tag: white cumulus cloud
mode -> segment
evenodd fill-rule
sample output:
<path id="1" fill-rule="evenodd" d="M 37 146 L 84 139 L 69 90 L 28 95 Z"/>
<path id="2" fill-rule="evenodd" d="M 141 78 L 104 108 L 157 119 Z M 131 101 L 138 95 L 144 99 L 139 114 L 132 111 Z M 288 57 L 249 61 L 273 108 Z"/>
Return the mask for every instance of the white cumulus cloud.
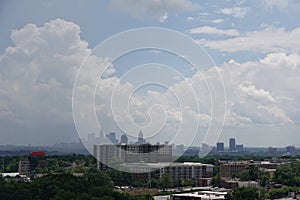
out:
<path id="1" fill-rule="evenodd" d="M 219 29 L 215 27 L 205 26 L 200 27 L 194 28 L 189 30 L 189 33 L 196 34 L 216 34 L 230 36 L 238 36 L 239 34 L 239 32 L 237 30 L 233 29 L 229 29 L 225 30 Z"/>
<path id="2" fill-rule="evenodd" d="M 286 30 L 282 28 L 267 27 L 262 30 L 255 31 L 243 33 L 236 37 L 231 38 L 222 40 L 207 40 L 205 39 L 197 40 L 198 43 L 206 47 L 224 52 L 252 51 L 257 52 L 267 53 L 272 52 L 290 52 L 299 51 L 300 41 L 300 29 L 299 27 L 292 30 Z"/>
<path id="3" fill-rule="evenodd" d="M 55 138 L 75 137 L 75 132 L 71 133 L 72 128 L 67 128 L 69 132 L 65 134 L 60 134 L 64 127 L 72 126 L 71 99 L 73 83 L 76 73 L 83 59 L 90 51 L 87 42 L 80 39 L 80 27 L 73 23 L 61 19 L 57 19 L 49 22 L 38 28 L 35 24 L 29 24 L 18 30 L 13 30 L 11 36 L 12 40 L 14 44 L 6 49 L 0 58 L 0 76 L 1 92 L 0 104 L 3 105 L 0 109 L 0 116 L 2 123 L 0 127 L 2 127 L 1 132 L 12 132 L 9 134 L 3 135 L 3 139 L 10 143 L 20 143 L 17 138 L 23 138 L 25 143 L 36 142 L 54 142 Z M 13 132 L 9 131 L 9 126 L 4 124 L 14 124 Z M 61 129 L 61 130 L 53 128 L 53 133 L 50 129 L 54 124 Z M 28 136 L 32 133 L 32 137 Z"/>
<path id="4" fill-rule="evenodd" d="M 300 95 L 299 91 L 300 79 L 300 56 L 298 52 L 292 53 L 270 53 L 260 60 L 240 63 L 232 60 L 218 67 L 214 67 L 202 72 L 197 72 L 189 77 L 182 78 L 168 86 L 169 90 L 159 91 L 149 90 L 144 93 L 134 93 L 135 85 L 129 81 L 121 82 L 115 74 L 115 69 L 109 58 L 100 58 L 96 56 L 91 56 L 86 61 L 89 67 L 82 77 L 79 89 L 82 93 L 78 96 L 81 103 L 81 108 L 92 109 L 93 105 L 89 104 L 91 97 L 83 95 L 85 91 L 94 91 L 93 84 L 99 81 L 96 93 L 96 109 L 100 123 L 109 131 L 116 128 L 115 120 L 126 125 L 133 122 L 141 126 L 155 125 L 146 130 L 145 136 L 158 128 L 163 128 L 165 141 L 170 139 L 182 122 L 181 137 L 178 137 L 178 142 L 182 142 L 191 137 L 195 122 L 200 121 L 199 125 L 203 129 L 207 128 L 213 119 L 210 94 L 219 94 L 223 88 L 218 83 L 217 68 L 222 75 L 227 95 L 226 127 L 233 127 L 237 130 L 241 127 L 250 127 L 258 124 L 262 126 L 300 126 Z M 80 27 L 74 23 L 59 19 L 48 22 L 39 28 L 33 24 L 29 24 L 18 30 L 14 30 L 11 35 L 14 45 L 7 48 L 0 58 L 0 105 L 1 131 L 9 134 L 3 134 L 3 141 L 17 142 L 17 138 L 25 138 L 28 143 L 33 139 L 39 142 L 50 142 L 60 138 L 68 139 L 69 135 L 65 135 L 68 131 L 74 134 L 74 130 L 62 131 L 61 124 L 65 126 L 74 126 L 72 116 L 72 92 L 75 76 L 81 63 L 90 50 L 87 43 L 80 38 Z M 98 80 L 90 79 L 99 69 L 103 70 L 105 66 L 110 66 L 105 76 Z M 115 95 L 115 114 L 111 110 L 111 99 L 113 91 Z M 298 31 L 288 32 L 281 30 L 282 34 L 294 34 Z M 209 92 L 204 80 L 211 84 Z M 84 113 L 80 113 L 80 117 L 90 119 Z M 212 110 L 218 112 L 218 104 Z M 139 133 L 134 128 L 133 133 Z M 158 73 L 163 74 L 162 69 Z M 131 93 L 131 99 L 127 99 Z M 87 128 L 86 134 L 90 133 Z M 149 77 L 150 73 L 144 76 Z M 154 73 L 153 77 L 158 78 Z M 193 98 L 195 93 L 197 98 Z"/>
<path id="5" fill-rule="evenodd" d="M 122 12 L 136 18 L 142 18 L 148 16 L 153 17 L 159 20 L 164 22 L 167 18 L 166 17 L 166 13 L 171 12 L 177 12 L 175 13 L 181 12 L 197 10 L 199 7 L 199 5 L 189 0 L 150 0 L 146 1 L 126 0 L 112 0 L 110 3 L 109 8 L 116 11 Z"/>
<path id="6" fill-rule="evenodd" d="M 220 9 L 220 11 L 222 14 L 232 16 L 236 18 L 244 18 L 244 17 L 247 13 L 248 9 L 245 7 L 234 7 L 230 8 L 224 8 Z"/>

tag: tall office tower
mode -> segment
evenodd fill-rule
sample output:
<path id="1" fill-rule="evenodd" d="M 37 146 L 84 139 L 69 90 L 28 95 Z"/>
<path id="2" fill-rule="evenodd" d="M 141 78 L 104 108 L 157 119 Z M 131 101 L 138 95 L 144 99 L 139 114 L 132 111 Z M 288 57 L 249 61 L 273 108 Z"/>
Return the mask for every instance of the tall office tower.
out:
<path id="1" fill-rule="evenodd" d="M 122 135 L 120 140 L 122 141 L 120 141 L 121 143 L 122 144 L 127 144 L 128 142 L 128 136 L 127 138 L 126 134 L 124 134 Z"/>
<path id="2" fill-rule="evenodd" d="M 296 150 L 295 146 L 288 146 L 287 148 L 286 146 L 287 153 L 293 154 L 297 151 Z"/>
<path id="3" fill-rule="evenodd" d="M 224 151 L 224 143 L 222 142 L 218 142 L 217 145 L 217 151 Z"/>
<path id="4" fill-rule="evenodd" d="M 229 150 L 231 151 L 235 151 L 236 149 L 236 147 L 235 138 L 230 138 L 229 141 Z"/>
<path id="5" fill-rule="evenodd" d="M 244 145 L 242 144 L 236 144 L 236 151 L 240 152 L 244 151 Z"/>
<path id="6" fill-rule="evenodd" d="M 204 152 L 209 152 L 210 150 L 210 146 L 208 144 L 204 143 L 202 143 L 202 146 L 201 151 Z"/>
<path id="7" fill-rule="evenodd" d="M 141 130 L 138 135 L 138 144 L 144 144 L 145 143 L 143 138 L 143 134 Z"/>
<path id="8" fill-rule="evenodd" d="M 108 134 L 106 134 L 106 136 L 110 141 L 112 144 L 117 144 L 118 142 L 117 138 L 116 140 L 116 136 L 115 132 L 111 132 Z"/>

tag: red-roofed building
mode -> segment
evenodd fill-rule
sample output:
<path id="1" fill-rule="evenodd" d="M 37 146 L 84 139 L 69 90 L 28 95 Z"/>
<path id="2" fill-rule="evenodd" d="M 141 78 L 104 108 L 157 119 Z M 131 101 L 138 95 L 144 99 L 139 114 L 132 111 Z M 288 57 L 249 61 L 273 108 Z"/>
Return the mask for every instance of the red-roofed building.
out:
<path id="1" fill-rule="evenodd" d="M 45 152 L 41 151 L 33 151 L 35 152 L 31 152 L 29 155 L 29 156 L 34 157 L 44 157 L 45 156 Z"/>

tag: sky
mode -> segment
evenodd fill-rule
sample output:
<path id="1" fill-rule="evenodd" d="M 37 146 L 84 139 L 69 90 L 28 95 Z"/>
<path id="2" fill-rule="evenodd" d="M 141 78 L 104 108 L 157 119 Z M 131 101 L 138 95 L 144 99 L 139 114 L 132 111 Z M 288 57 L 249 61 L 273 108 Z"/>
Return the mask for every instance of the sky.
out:
<path id="1" fill-rule="evenodd" d="M 283 147 L 289 145 L 300 146 L 300 21 L 300 0 L 205 0 L 201 1 L 183 0 L 160 0 L 138 1 L 133 0 L 93 1 L 77 0 L 67 1 L 18 1 L 12 0 L 0 2 L 0 144 L 35 145 L 55 144 L 61 142 L 75 142 L 93 132 L 97 135 L 115 131 L 118 137 L 124 133 L 135 138 L 141 129 L 150 142 L 169 140 L 176 143 L 199 145 L 210 137 L 209 145 L 221 140 L 227 146 L 230 137 L 235 137 L 238 143 L 247 146 L 268 146 Z M 127 53 L 114 60 L 108 56 L 103 56 L 100 50 L 104 41 L 113 41 L 112 36 L 132 29 L 141 30 L 146 27 L 156 27 L 171 30 L 178 34 L 183 34 L 202 48 L 201 55 L 212 60 L 210 67 L 198 70 L 189 62 L 190 56 L 188 52 L 177 55 L 158 49 L 149 49 L 145 48 Z M 107 52 L 115 52 L 139 41 L 150 41 L 151 38 L 171 46 L 181 46 L 182 51 L 189 45 L 162 34 L 152 38 L 149 31 L 128 41 L 116 42 L 106 47 Z M 89 120 L 93 118 L 88 111 L 94 110 L 101 130 L 93 129 Z M 88 96 L 92 91 L 96 93 L 94 98 Z M 86 71 L 80 70 L 82 66 L 86 66 Z M 73 98 L 77 90 L 79 95 Z"/>

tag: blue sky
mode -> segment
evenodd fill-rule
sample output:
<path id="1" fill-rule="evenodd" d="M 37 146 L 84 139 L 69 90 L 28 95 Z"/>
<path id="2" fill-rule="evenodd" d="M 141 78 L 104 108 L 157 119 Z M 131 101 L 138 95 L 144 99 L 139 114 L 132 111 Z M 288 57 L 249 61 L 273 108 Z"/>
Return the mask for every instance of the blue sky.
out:
<path id="1" fill-rule="evenodd" d="M 225 124 L 219 140 L 227 143 L 229 137 L 236 137 L 238 142 L 250 146 L 281 146 L 294 145 L 299 146 L 300 116 L 300 48 L 300 0 L 245 0 L 238 1 L 228 0 L 224 1 L 210 0 L 201 1 L 181 0 L 162 0 L 140 1 L 127 0 L 103 1 L 80 1 L 4 1 L 0 3 L 0 55 L 0 80 L 2 87 L 0 93 L 0 132 L 3 144 L 51 144 L 62 141 L 66 142 L 76 141 L 78 138 L 72 116 L 72 92 L 75 76 L 86 55 L 101 42 L 115 34 L 134 28 L 157 27 L 172 29 L 183 33 L 192 38 L 194 42 L 204 47 L 217 66 L 202 72 L 204 78 L 214 77 L 214 70 L 218 69 L 222 76 L 227 99 L 226 103 Z M 104 124 L 102 128 L 105 133 L 111 130 L 121 133 L 112 121 L 116 120 L 110 112 L 110 100 L 101 96 L 105 94 L 109 96 L 115 85 L 133 66 L 153 62 L 169 65 L 186 77 L 177 80 L 175 76 L 168 79 L 175 82 L 171 87 L 180 97 L 187 86 L 187 82 L 191 81 L 203 102 L 198 102 L 200 106 L 199 112 L 192 106 L 182 109 L 189 121 L 196 118 L 200 121 L 200 132 L 207 130 L 211 119 L 206 91 L 204 85 L 198 85 L 197 73 L 184 61 L 164 52 L 145 50 L 123 56 L 114 63 L 108 77 L 98 86 L 97 111 L 99 120 Z M 151 116 L 161 120 L 161 113 L 167 114 L 166 125 L 162 131 L 166 136 L 163 140 L 171 138 L 181 120 L 178 105 L 171 98 L 171 94 L 163 90 L 145 87 L 135 94 L 130 105 L 131 118 L 141 129 L 148 124 Z M 120 89 L 126 95 L 134 88 L 134 82 L 121 82 Z M 133 134 L 138 133 L 137 127 L 128 126 L 124 128 Z M 136 78 L 142 80 L 151 75 L 137 73 Z M 183 144 L 189 135 L 183 133 L 179 139 Z M 186 133 L 194 124 L 186 124 Z M 98 62 L 109 62 L 111 61 L 99 58 Z M 85 138 L 88 131 L 78 135 Z M 153 109 L 149 115 L 145 114 L 149 108 Z M 145 128 L 145 135 L 152 130 Z M 163 78 L 159 73 L 153 77 Z M 195 143 L 201 144 L 201 138 Z M 122 124 L 129 124 L 125 119 Z M 97 67 L 99 63 L 90 64 Z M 216 89 L 216 93 L 222 91 Z"/>

